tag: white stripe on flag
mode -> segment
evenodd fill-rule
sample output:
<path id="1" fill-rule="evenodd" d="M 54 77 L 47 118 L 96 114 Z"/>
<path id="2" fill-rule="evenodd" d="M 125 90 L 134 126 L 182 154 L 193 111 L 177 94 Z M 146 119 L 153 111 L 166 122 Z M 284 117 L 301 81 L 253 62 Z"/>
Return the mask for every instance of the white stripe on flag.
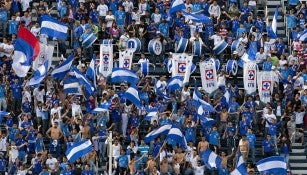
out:
<path id="1" fill-rule="evenodd" d="M 78 146 L 73 148 L 66 157 L 69 159 L 75 154 L 78 152 L 83 150 L 90 146 L 92 146 L 92 144 L 90 140 L 89 140 L 84 143 Z"/>
<path id="2" fill-rule="evenodd" d="M 273 169 L 280 168 L 286 169 L 287 167 L 286 162 L 280 161 L 268 161 L 270 162 L 265 162 L 261 164 L 257 165 L 258 172 L 259 171 L 265 171 Z"/>
<path id="3" fill-rule="evenodd" d="M 217 155 L 212 151 L 209 156 L 208 161 L 208 162 L 211 167 L 212 168 L 216 168 L 217 166 L 216 165 L 216 161 Z"/>
<path id="4" fill-rule="evenodd" d="M 66 33 L 67 33 L 68 27 L 63 25 L 58 24 L 50 21 L 42 21 L 41 26 L 42 27 L 51 29 L 59 32 Z"/>

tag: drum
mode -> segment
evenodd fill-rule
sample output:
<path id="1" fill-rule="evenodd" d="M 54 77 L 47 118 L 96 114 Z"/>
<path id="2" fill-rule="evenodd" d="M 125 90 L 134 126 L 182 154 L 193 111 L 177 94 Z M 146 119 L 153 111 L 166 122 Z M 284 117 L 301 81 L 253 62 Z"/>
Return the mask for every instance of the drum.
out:
<path id="1" fill-rule="evenodd" d="M 202 52 L 202 46 L 200 42 L 199 41 L 195 41 L 193 44 L 193 50 L 192 48 L 193 54 L 193 55 L 200 56 L 201 56 Z"/>
<path id="2" fill-rule="evenodd" d="M 160 55 L 162 52 L 162 43 L 160 41 L 156 40 L 154 40 L 154 39 L 150 41 L 148 46 L 148 50 L 151 55 Z"/>
<path id="3" fill-rule="evenodd" d="M 213 49 L 214 53 L 217 55 L 221 54 L 227 47 L 228 45 L 225 40 L 223 40 L 219 42 Z"/>
<path id="4" fill-rule="evenodd" d="M 236 75 L 238 69 L 238 65 L 236 60 L 228 60 L 226 66 L 226 72 L 229 74 Z"/>
<path id="5" fill-rule="evenodd" d="M 235 50 L 236 51 L 238 52 L 238 56 L 241 57 L 245 52 L 246 51 L 244 45 L 239 40 L 235 40 L 235 42 L 234 40 L 231 46 L 231 52 L 232 54 Z"/>
<path id="6" fill-rule="evenodd" d="M 184 38 L 181 38 L 179 41 L 177 48 L 174 50 L 178 53 L 184 53 L 187 47 L 188 43 L 188 39 Z"/>
<path id="7" fill-rule="evenodd" d="M 84 41 L 83 39 L 82 46 L 85 46 L 83 47 L 87 48 L 91 47 L 94 42 L 95 42 L 97 38 L 92 32 Z"/>
<path id="8" fill-rule="evenodd" d="M 127 48 L 132 50 L 134 52 L 140 52 L 141 48 L 141 41 L 137 38 L 132 38 L 128 40 L 127 43 Z"/>
<path id="9" fill-rule="evenodd" d="M 102 42 L 103 45 L 111 45 L 112 44 L 112 40 L 110 39 L 104 39 Z"/>

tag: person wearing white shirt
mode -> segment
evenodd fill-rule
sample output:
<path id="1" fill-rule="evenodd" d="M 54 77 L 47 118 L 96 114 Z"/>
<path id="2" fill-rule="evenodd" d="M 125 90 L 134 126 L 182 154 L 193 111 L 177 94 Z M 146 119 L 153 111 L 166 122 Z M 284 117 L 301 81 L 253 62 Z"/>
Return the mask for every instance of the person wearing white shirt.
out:
<path id="1" fill-rule="evenodd" d="M 218 31 L 216 34 L 209 37 L 209 39 L 213 40 L 214 42 L 214 46 L 215 46 L 222 41 L 222 37 L 220 35 Z"/>
<path id="2" fill-rule="evenodd" d="M 276 119 L 276 118 L 275 114 L 272 113 L 272 108 L 269 108 L 268 111 L 268 113 L 264 115 L 264 119 L 267 120 L 266 122 L 265 120 L 266 134 L 269 127 L 269 123 L 267 121 L 270 121 L 271 123 L 271 119 L 277 120 Z"/>
<path id="3" fill-rule="evenodd" d="M 7 150 L 7 144 L 6 146 L 7 142 L 7 138 L 5 134 L 4 133 L 1 135 L 0 142 L 0 152 L 6 152 Z"/>
<path id="4" fill-rule="evenodd" d="M 32 27 L 31 28 L 31 33 L 36 37 L 38 37 L 40 32 L 40 28 L 41 29 L 39 25 L 39 23 L 37 23 Z"/>
<path id="5" fill-rule="evenodd" d="M 122 5 L 124 8 L 126 13 L 131 13 L 134 7 L 132 2 L 130 0 L 126 0 L 126 1 L 122 3 Z"/>
<path id="6" fill-rule="evenodd" d="M 50 116 L 53 117 L 55 113 L 58 113 L 58 115 L 61 119 L 61 111 L 62 107 L 60 106 L 59 106 L 58 102 L 55 102 L 54 105 L 53 109 L 52 107 L 50 111 Z"/>
<path id="7" fill-rule="evenodd" d="M 112 13 L 112 11 L 109 11 L 105 18 L 107 28 L 113 27 L 112 26 L 113 22 L 115 21 L 115 17 Z"/>
<path id="8" fill-rule="evenodd" d="M 204 174 L 205 166 L 200 164 L 202 163 L 199 161 L 198 161 L 196 166 L 192 168 L 194 168 L 194 175 L 203 175 Z"/>
<path id="9" fill-rule="evenodd" d="M 15 141 L 13 141 L 12 140 L 11 145 L 9 148 L 9 162 L 15 163 L 15 162 L 18 157 L 19 151 L 18 152 L 18 147 L 16 145 Z"/>
<path id="10" fill-rule="evenodd" d="M 22 6 L 22 10 L 23 12 L 27 10 L 30 6 L 30 2 L 33 0 L 20 0 L 21 6 Z"/>
<path id="11" fill-rule="evenodd" d="M 43 103 L 44 103 L 45 90 L 43 86 L 40 86 L 36 88 L 33 90 L 33 91 L 34 100 L 35 106 L 38 101 L 39 101 Z"/>
<path id="12" fill-rule="evenodd" d="M 140 64 L 144 62 L 148 62 L 149 64 L 149 60 L 145 57 L 145 53 L 144 55 L 142 52 L 141 57 L 138 61 L 138 64 Z"/>
<path id="13" fill-rule="evenodd" d="M 73 117 L 82 115 L 82 112 L 80 104 L 79 99 L 77 99 L 72 103 L 71 107 L 72 105 L 72 115 Z"/>
<path id="14" fill-rule="evenodd" d="M 117 166 L 116 163 L 116 161 L 115 161 L 120 155 L 121 145 L 120 145 L 118 140 L 116 139 L 115 138 L 114 143 L 112 146 L 112 150 L 113 152 L 112 151 L 113 162 L 115 166 Z"/>
<path id="15" fill-rule="evenodd" d="M 101 3 L 97 6 L 97 10 L 99 14 L 99 16 L 101 20 L 102 23 L 104 21 L 108 11 L 109 10 L 108 7 L 104 2 L 104 0 L 101 0 Z"/>
<path id="16" fill-rule="evenodd" d="M 218 4 L 216 0 L 214 0 L 212 4 L 209 6 L 209 11 L 208 9 L 210 16 L 211 16 L 218 19 L 220 18 L 221 12 L 220 6 Z"/>
<path id="17" fill-rule="evenodd" d="M 266 58 L 266 53 L 265 55 L 264 50 L 262 46 L 259 51 L 259 52 L 256 53 L 256 62 L 257 64 L 262 63 L 264 62 Z"/>
<path id="18" fill-rule="evenodd" d="M 145 0 L 141 0 L 141 1 L 138 6 L 138 9 L 141 16 L 144 16 L 146 11 L 148 7 L 148 5 L 146 1 Z"/>
<path id="19" fill-rule="evenodd" d="M 46 160 L 46 164 L 49 170 L 55 170 L 57 168 L 58 164 L 58 162 L 56 158 L 52 157 L 52 155 L 50 154 L 48 154 L 48 159 Z"/>

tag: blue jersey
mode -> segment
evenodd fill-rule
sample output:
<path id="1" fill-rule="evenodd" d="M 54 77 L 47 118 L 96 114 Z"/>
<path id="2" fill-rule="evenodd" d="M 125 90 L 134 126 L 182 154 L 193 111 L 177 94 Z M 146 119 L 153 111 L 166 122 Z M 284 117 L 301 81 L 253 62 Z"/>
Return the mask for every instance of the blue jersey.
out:
<path id="1" fill-rule="evenodd" d="M 119 25 L 124 25 L 125 21 L 126 15 L 124 11 L 116 11 L 115 13 L 116 23 Z"/>
<path id="2" fill-rule="evenodd" d="M 17 34 L 18 28 L 18 22 L 14 20 L 13 22 L 13 20 L 9 22 L 9 35 L 16 34 Z"/>
<path id="3" fill-rule="evenodd" d="M 159 26 L 159 31 L 166 37 L 170 36 L 169 35 L 169 26 L 166 22 L 165 24 L 161 23 Z"/>
<path id="4" fill-rule="evenodd" d="M 7 162 L 5 159 L 1 158 L 0 161 L 0 171 L 5 171 Z"/>
<path id="5" fill-rule="evenodd" d="M 250 148 L 254 148 L 255 147 L 256 139 L 255 135 L 253 134 L 246 134 L 246 137 L 249 143 Z"/>
<path id="6" fill-rule="evenodd" d="M 123 168 L 127 168 L 128 164 L 128 156 L 126 155 L 122 155 L 118 157 L 117 160 L 119 164 L 119 167 Z"/>
<path id="7" fill-rule="evenodd" d="M 12 94 L 13 98 L 21 99 L 22 97 L 22 88 L 20 83 L 16 84 L 14 82 L 11 86 Z"/>
<path id="8" fill-rule="evenodd" d="M 263 70 L 266 71 L 271 71 L 272 69 L 273 64 L 272 61 L 268 62 L 269 61 L 265 61 L 263 64 Z"/>
<path id="9" fill-rule="evenodd" d="M 191 126 L 190 128 L 189 126 L 185 128 L 185 133 L 186 141 L 189 142 L 195 142 L 195 128 Z"/>
<path id="10" fill-rule="evenodd" d="M 193 5 L 192 12 L 195 13 L 200 12 L 198 11 L 202 10 L 202 3 L 200 2 L 195 2 Z"/>
<path id="11" fill-rule="evenodd" d="M 213 145 L 218 146 L 220 137 L 219 133 L 216 131 L 212 131 L 211 133 L 210 131 L 209 138 L 209 143 Z"/>
<path id="12" fill-rule="evenodd" d="M 97 24 L 99 20 L 99 13 L 96 11 L 91 11 L 89 15 L 92 20 L 93 23 Z"/>
<path id="13" fill-rule="evenodd" d="M 265 153 L 269 153 L 273 152 L 273 145 L 271 143 L 271 141 L 270 141 L 266 139 L 267 140 L 264 140 L 262 145 Z"/>

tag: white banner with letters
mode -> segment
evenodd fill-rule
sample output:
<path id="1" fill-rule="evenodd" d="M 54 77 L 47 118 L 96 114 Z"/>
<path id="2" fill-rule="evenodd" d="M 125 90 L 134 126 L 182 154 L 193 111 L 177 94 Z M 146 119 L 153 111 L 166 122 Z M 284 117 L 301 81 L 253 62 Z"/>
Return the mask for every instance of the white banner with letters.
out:
<path id="1" fill-rule="evenodd" d="M 110 44 L 106 44 L 108 45 L 102 44 L 100 46 L 100 51 L 99 68 L 99 73 L 103 75 L 103 77 L 106 77 L 112 73 L 113 65 L 113 47 L 112 43 Z"/>
<path id="2" fill-rule="evenodd" d="M 125 68 L 131 70 L 132 66 L 132 61 L 133 53 L 134 53 L 132 49 L 127 49 L 123 51 L 119 51 L 119 68 Z"/>
<path id="3" fill-rule="evenodd" d="M 193 55 L 189 55 L 185 53 L 173 53 L 172 58 L 172 66 L 171 71 L 172 73 L 172 77 L 177 76 L 182 76 L 184 77 L 183 84 L 185 84 L 189 82 L 190 75 L 191 73 L 191 69 L 193 62 Z"/>
<path id="4" fill-rule="evenodd" d="M 257 79 L 258 88 L 259 92 L 260 100 L 265 103 L 270 102 L 271 98 L 271 95 L 273 87 L 274 80 L 273 79 L 272 71 L 262 71 L 257 74 L 258 78 Z"/>
<path id="5" fill-rule="evenodd" d="M 257 64 L 253 62 L 247 62 L 249 63 L 244 63 L 243 74 L 244 89 L 246 94 L 250 94 L 248 95 L 255 93 L 257 88 Z"/>
<path id="6" fill-rule="evenodd" d="M 210 94 L 216 90 L 218 89 L 217 76 L 215 65 L 215 63 L 210 61 L 204 61 L 199 63 L 201 76 L 202 83 L 202 87 L 206 92 Z"/>

